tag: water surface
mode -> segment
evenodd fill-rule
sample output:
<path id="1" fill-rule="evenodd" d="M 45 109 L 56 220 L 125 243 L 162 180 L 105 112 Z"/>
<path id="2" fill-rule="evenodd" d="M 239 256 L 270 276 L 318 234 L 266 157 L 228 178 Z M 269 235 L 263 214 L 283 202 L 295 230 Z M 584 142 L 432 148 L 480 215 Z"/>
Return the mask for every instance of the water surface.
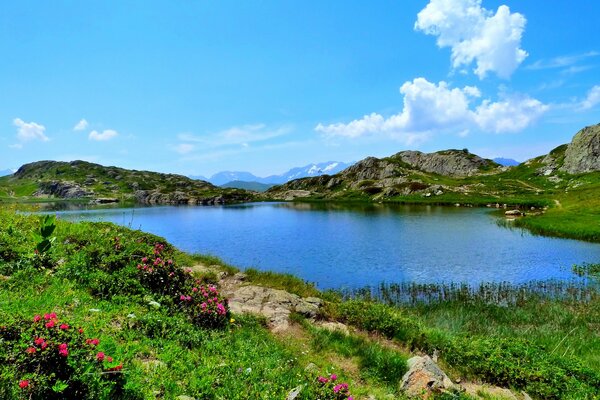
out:
<path id="1" fill-rule="evenodd" d="M 254 203 L 221 207 L 173 206 L 130 208 L 104 208 L 58 211 L 60 219 L 108 221 L 157 234 L 187 252 L 212 254 L 239 268 L 255 267 L 259 269 L 291 273 L 316 284 L 321 288 L 361 287 L 386 282 L 416 282 L 421 283 L 464 282 L 475 285 L 482 282 L 500 282 L 523 283 L 531 280 L 572 279 L 571 264 L 600 261 L 600 245 L 573 240 L 535 236 L 519 229 L 508 229 L 498 224 L 498 217 L 486 209 L 477 209 L 431 206 L 360 205 L 356 206 L 280 203 Z"/>

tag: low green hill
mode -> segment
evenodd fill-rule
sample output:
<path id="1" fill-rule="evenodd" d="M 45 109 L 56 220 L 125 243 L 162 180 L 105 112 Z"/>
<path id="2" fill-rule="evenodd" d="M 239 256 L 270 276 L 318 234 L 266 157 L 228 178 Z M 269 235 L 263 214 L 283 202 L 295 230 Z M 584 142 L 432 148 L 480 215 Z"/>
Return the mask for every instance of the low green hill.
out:
<path id="1" fill-rule="evenodd" d="M 64 199 L 93 199 L 101 201 L 132 201 L 153 204 L 218 204 L 253 200 L 253 195 L 245 190 L 220 188 L 204 181 L 194 180 L 180 175 L 132 170 L 109 166 L 109 167 L 83 161 L 64 162 L 48 161 L 40 161 L 24 165 L 12 175 L 0 178 L 0 198 L 15 199 L 45 199 L 49 198 Z"/>

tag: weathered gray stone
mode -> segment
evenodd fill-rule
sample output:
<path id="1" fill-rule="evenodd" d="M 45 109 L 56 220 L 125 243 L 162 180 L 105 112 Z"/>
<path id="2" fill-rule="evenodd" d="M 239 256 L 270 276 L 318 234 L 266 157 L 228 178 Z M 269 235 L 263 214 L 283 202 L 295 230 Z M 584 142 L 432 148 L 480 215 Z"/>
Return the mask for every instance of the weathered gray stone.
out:
<path id="1" fill-rule="evenodd" d="M 440 392 L 453 388 L 455 386 L 448 377 L 429 356 L 415 356 L 408 360 L 409 371 L 403 377 L 401 383 L 401 388 L 410 396 L 420 396 L 425 395 L 424 398 L 427 398 L 431 393 Z"/>
<path id="2" fill-rule="evenodd" d="M 572 141 L 568 146 L 565 153 L 564 163 L 560 170 L 573 174 L 596 171 L 600 170 L 600 124 L 589 126 L 579 131 L 574 137 Z"/>

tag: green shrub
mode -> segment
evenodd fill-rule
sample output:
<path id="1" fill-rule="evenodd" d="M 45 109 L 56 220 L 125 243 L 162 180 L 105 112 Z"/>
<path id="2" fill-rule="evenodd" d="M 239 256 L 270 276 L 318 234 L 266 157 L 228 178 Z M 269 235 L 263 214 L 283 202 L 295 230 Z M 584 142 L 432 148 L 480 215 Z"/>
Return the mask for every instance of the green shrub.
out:
<path id="1" fill-rule="evenodd" d="M 16 321 L 0 328 L 0 355 L 3 367 L 0 373 L 0 395 L 4 398 L 51 399 L 99 399 L 110 398 L 122 391 L 125 381 L 121 372 L 123 366 L 99 349 L 99 339 L 86 338 L 83 330 L 74 327 L 64 321 L 60 321 L 55 313 L 48 313 L 43 316 L 37 315 L 28 321 Z"/>

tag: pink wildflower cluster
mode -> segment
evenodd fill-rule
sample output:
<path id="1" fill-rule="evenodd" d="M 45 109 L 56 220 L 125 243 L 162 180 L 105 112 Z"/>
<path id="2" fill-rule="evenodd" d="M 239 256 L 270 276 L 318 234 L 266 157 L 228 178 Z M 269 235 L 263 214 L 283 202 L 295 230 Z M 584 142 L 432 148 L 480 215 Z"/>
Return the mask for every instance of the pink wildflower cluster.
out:
<path id="1" fill-rule="evenodd" d="M 317 380 L 319 384 L 321 398 L 331 400 L 353 400 L 353 398 L 349 392 L 349 385 L 346 383 L 336 383 L 337 379 L 337 374 L 332 374 L 329 378 L 322 376 L 318 376 Z"/>
<path id="2" fill-rule="evenodd" d="M 141 276 L 140 277 L 141 282 L 152 291 L 158 293 L 171 295 L 180 290 L 183 286 L 188 276 L 186 272 L 175 265 L 174 261 L 164 253 L 165 246 L 159 243 L 155 243 L 152 253 L 147 256 L 143 257 L 137 265 L 137 268 Z"/>
<path id="3" fill-rule="evenodd" d="M 37 382 L 35 374 L 43 373 L 46 366 L 52 365 L 52 369 L 59 369 L 64 370 L 68 364 L 82 362 L 86 363 L 95 360 L 108 363 L 103 369 L 110 371 L 119 371 L 122 367 L 122 363 L 114 367 L 112 357 L 106 355 L 102 352 L 98 352 L 94 355 L 95 349 L 100 343 L 98 338 L 85 338 L 83 328 L 74 329 L 67 323 L 60 321 L 56 313 L 52 312 L 43 315 L 37 315 L 33 317 L 30 330 L 32 334 L 24 351 L 24 356 L 16 356 L 17 360 L 21 359 L 26 366 L 25 371 L 31 373 L 33 377 L 24 378 L 19 381 L 19 387 L 24 390 L 29 390 L 33 387 L 32 382 Z M 74 356 L 74 360 L 67 362 L 67 358 L 71 359 Z"/>
<path id="4" fill-rule="evenodd" d="M 56 394 L 53 390 L 56 384 L 68 383 L 61 393 L 66 398 L 96 398 L 96 396 L 87 397 L 86 395 L 121 385 L 118 374 L 103 374 L 108 371 L 120 371 L 124 366 L 99 349 L 100 340 L 96 338 L 86 338 L 84 330 L 61 320 L 54 312 L 34 316 L 30 319 L 13 322 L 7 326 L 0 326 L 0 341 L 7 344 L 5 353 L 0 360 L 0 364 L 8 360 L 15 373 L 14 385 L 21 394 L 19 398 L 56 398 Z"/>
<path id="5" fill-rule="evenodd" d="M 191 314 L 193 319 L 198 325 L 208 327 L 221 327 L 225 325 L 229 318 L 229 308 L 227 300 L 221 296 L 216 287 L 211 285 L 203 285 L 196 281 L 196 285 L 191 288 L 190 293 L 186 294 L 181 294 L 179 297 L 181 307 L 187 309 Z"/>

